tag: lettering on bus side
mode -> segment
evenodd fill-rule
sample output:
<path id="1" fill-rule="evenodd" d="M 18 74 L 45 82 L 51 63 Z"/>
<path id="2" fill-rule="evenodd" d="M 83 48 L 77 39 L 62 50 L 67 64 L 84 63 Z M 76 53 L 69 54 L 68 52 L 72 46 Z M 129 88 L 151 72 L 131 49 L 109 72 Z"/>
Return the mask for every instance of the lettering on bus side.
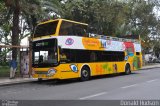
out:
<path id="1" fill-rule="evenodd" d="M 38 42 L 37 44 L 36 42 L 36 47 L 41 46 L 47 46 L 48 44 L 48 42 Z"/>
<path id="2" fill-rule="evenodd" d="M 101 46 L 102 48 L 106 48 L 107 47 L 106 42 L 107 41 L 101 40 Z"/>
<path id="3" fill-rule="evenodd" d="M 111 45 L 112 41 L 110 40 L 101 40 L 101 48 L 107 48 L 107 45 Z"/>

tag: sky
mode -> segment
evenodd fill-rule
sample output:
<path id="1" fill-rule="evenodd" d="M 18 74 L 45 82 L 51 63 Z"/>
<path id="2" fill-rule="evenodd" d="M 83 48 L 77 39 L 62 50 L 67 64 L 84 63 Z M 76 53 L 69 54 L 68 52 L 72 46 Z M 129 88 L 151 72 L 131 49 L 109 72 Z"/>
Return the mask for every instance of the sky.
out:
<path id="1" fill-rule="evenodd" d="M 21 44 L 22 45 L 29 45 L 28 38 L 29 37 L 24 37 L 26 38 L 22 39 Z"/>

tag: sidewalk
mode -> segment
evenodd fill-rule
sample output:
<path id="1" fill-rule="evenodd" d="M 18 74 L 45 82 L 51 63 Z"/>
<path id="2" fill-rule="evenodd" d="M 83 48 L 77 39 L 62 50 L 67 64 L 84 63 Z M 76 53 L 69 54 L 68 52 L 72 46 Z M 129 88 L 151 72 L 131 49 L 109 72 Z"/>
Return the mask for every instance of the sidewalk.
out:
<path id="1" fill-rule="evenodd" d="M 16 84 L 30 82 L 36 81 L 39 79 L 35 78 L 17 78 L 13 79 L 5 78 L 0 78 L 0 86 L 7 85 Z M 143 66 L 143 68 L 139 70 L 151 69 L 154 68 L 160 68 L 160 64 L 156 64 L 152 65 Z"/>
<path id="2" fill-rule="evenodd" d="M 14 79 L 4 78 L 0 78 L 0 86 L 5 85 L 7 85 L 16 84 L 29 82 L 36 81 L 39 79 L 33 78 L 25 78 L 19 77 Z"/>
<path id="3" fill-rule="evenodd" d="M 160 63 L 157 63 L 155 64 L 143 66 L 140 70 L 150 69 L 155 68 L 160 68 Z"/>

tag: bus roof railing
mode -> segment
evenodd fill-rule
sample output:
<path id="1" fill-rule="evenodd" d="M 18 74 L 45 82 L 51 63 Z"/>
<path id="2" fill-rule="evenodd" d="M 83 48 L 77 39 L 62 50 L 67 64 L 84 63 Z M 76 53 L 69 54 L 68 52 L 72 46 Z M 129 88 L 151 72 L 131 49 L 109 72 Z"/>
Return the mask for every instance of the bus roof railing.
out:
<path id="1" fill-rule="evenodd" d="M 121 38 L 108 36 L 104 35 L 100 35 L 92 33 L 89 33 L 89 37 L 94 38 L 100 39 L 111 40 L 115 41 L 128 42 L 139 43 L 139 40 L 137 39 L 131 39 Z"/>

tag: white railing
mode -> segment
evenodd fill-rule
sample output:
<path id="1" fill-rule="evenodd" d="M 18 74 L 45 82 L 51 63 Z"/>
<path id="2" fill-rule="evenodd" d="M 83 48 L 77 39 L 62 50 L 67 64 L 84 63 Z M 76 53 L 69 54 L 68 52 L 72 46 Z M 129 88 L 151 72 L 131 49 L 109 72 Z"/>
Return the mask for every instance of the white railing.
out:
<path id="1" fill-rule="evenodd" d="M 123 42 L 127 42 L 140 43 L 140 41 L 135 39 L 131 39 L 121 38 L 108 36 L 95 34 L 93 33 L 89 33 L 89 37 L 92 38 L 103 39 L 108 40 L 119 41 Z"/>

